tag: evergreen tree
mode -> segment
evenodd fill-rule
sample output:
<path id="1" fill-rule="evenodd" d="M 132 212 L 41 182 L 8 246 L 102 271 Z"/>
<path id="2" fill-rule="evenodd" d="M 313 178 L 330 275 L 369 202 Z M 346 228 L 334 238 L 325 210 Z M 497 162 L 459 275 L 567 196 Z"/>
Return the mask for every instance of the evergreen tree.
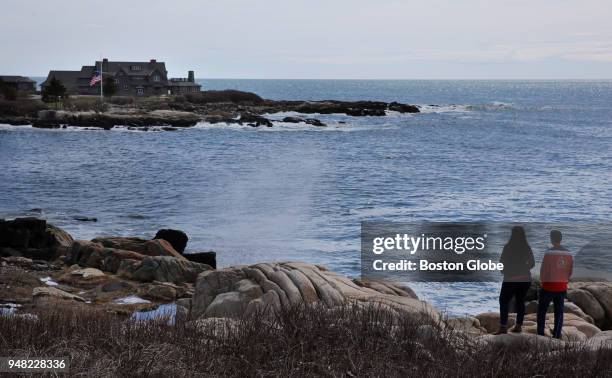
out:
<path id="1" fill-rule="evenodd" d="M 53 77 L 47 86 L 44 87 L 42 91 L 42 100 L 45 102 L 56 102 L 56 106 L 60 100 L 67 97 L 67 91 L 64 85 L 57 79 Z"/>
<path id="2" fill-rule="evenodd" d="M 104 79 L 104 85 L 103 89 L 104 93 L 104 96 L 110 98 L 116 94 L 118 89 L 117 86 L 116 82 L 113 78 L 109 77 L 108 77 Z"/>

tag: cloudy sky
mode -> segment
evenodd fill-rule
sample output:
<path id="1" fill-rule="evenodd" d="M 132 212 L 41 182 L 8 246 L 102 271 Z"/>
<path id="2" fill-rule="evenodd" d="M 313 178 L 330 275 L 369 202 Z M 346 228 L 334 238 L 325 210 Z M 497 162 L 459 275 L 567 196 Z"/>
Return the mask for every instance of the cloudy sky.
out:
<path id="1" fill-rule="evenodd" d="M 155 58 L 166 63 L 171 76 L 185 76 L 188 69 L 195 69 L 198 78 L 330 78 L 481 79 L 612 78 L 612 2 L 608 0 L 261 0 L 178 0 L 174 1 L 144 0 L 1 0 L 2 21 L 0 28 L 0 74 L 46 75 L 49 69 L 79 69 L 82 64 L 90 64 L 102 55 L 112 60 L 145 60 Z"/>

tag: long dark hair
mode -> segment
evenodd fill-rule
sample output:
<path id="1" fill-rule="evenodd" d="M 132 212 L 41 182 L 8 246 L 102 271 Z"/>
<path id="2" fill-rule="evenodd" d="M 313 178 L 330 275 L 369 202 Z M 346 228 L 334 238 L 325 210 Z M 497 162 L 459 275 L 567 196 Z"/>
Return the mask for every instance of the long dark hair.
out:
<path id="1" fill-rule="evenodd" d="M 511 253 L 515 257 L 526 256 L 532 253 L 532 250 L 527 240 L 525 231 L 522 226 L 514 226 L 511 231 L 511 235 L 509 240 L 503 249 Z"/>

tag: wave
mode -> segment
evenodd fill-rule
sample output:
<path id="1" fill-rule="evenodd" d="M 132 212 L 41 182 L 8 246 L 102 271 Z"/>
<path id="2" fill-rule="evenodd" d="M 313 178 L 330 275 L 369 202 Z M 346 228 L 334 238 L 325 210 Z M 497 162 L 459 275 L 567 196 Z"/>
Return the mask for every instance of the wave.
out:
<path id="1" fill-rule="evenodd" d="M 422 113 L 464 113 L 476 111 L 492 111 L 515 110 L 520 110 L 515 104 L 498 101 L 493 101 L 493 102 L 482 104 L 440 104 L 418 105 L 417 106 Z"/>

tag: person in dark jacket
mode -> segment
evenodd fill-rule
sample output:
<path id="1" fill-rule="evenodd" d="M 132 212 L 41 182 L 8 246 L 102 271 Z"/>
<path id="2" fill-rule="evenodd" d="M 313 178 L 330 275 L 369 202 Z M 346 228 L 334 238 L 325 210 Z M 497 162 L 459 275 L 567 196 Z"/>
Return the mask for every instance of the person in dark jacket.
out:
<path id="1" fill-rule="evenodd" d="M 515 304 L 517 312 L 516 322 L 512 332 L 520 333 L 522 330 L 522 326 L 525 313 L 525 297 L 531 285 L 531 270 L 535 265 L 535 261 L 532 250 L 527 241 L 524 228 L 520 226 L 514 226 L 512 230 L 510 238 L 508 242 L 504 247 L 499 261 L 504 265 L 503 272 L 504 277 L 499 298 L 500 308 L 500 326 L 499 331 L 495 334 L 503 334 L 508 332 L 508 325 L 509 305 L 512 298 L 515 298 Z"/>

